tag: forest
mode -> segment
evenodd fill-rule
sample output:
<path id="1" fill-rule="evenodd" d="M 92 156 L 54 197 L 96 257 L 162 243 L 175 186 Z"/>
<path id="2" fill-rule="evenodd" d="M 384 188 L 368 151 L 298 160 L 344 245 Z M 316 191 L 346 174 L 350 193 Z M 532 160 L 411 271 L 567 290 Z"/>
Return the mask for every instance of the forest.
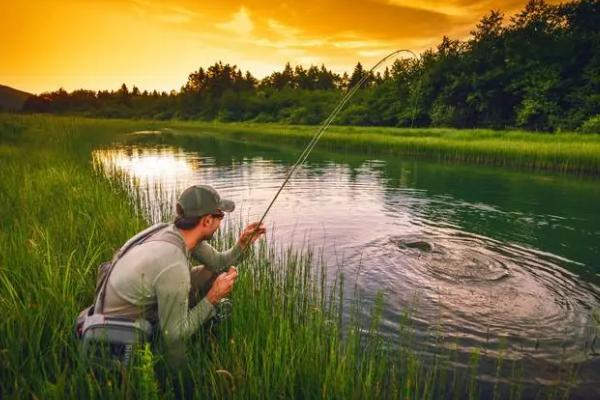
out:
<path id="1" fill-rule="evenodd" d="M 436 48 L 422 52 L 417 58 L 397 59 L 381 71 L 369 72 L 369 67 L 358 62 L 351 73 L 336 74 L 324 65 L 306 67 L 287 63 L 284 68 L 260 80 L 236 65 L 219 62 L 191 73 L 182 88 L 170 92 L 144 91 L 123 84 L 118 90 L 95 91 L 82 89 L 68 92 L 63 89 L 30 97 L 23 107 L 25 112 L 50 113 L 110 118 L 203 120 L 269 122 L 293 124 L 318 124 L 325 118 L 346 91 L 368 74 L 366 83 L 334 122 L 340 125 L 509 129 L 514 128 L 545 132 L 576 131 L 586 133 L 600 133 L 600 0 L 584 0 L 552 5 L 540 0 L 530 0 L 521 11 L 507 19 L 501 11 L 493 10 L 479 20 L 468 39 L 460 40 L 444 37 Z"/>

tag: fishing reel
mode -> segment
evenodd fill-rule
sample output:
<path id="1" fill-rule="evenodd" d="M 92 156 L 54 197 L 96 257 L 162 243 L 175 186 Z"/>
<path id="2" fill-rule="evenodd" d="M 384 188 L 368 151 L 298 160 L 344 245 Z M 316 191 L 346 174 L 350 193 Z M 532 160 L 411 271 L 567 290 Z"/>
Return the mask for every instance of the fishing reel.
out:
<path id="1" fill-rule="evenodd" d="M 222 298 L 224 299 L 219 300 L 215 306 L 215 310 L 216 312 L 214 317 L 217 321 L 221 322 L 229 318 L 233 311 L 233 304 L 231 300 L 227 298 Z"/>

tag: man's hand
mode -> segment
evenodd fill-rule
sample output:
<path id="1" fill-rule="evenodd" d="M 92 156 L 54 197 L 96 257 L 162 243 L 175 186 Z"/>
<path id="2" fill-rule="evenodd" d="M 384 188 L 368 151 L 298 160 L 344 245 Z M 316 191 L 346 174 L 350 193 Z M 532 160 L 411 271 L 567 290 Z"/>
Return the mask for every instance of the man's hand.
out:
<path id="1" fill-rule="evenodd" d="M 248 245 L 253 243 L 262 235 L 266 233 L 266 228 L 263 223 L 259 226 L 259 222 L 255 222 L 250 224 L 245 228 L 240 237 L 237 243 L 243 248 L 247 247 Z"/>
<path id="2" fill-rule="evenodd" d="M 209 302 L 214 305 L 220 300 L 228 295 L 231 291 L 233 287 L 235 281 L 237 277 L 237 270 L 235 267 L 231 266 L 227 272 L 222 274 L 218 275 L 206 296 Z"/>

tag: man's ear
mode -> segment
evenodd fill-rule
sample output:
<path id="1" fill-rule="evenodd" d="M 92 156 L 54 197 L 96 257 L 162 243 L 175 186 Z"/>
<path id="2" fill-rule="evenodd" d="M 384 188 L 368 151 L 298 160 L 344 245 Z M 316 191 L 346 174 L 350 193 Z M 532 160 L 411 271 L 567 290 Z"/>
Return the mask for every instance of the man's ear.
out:
<path id="1" fill-rule="evenodd" d="M 207 215 L 206 215 L 201 218 L 200 225 L 203 227 L 208 227 L 210 224 L 209 220 L 209 216 Z"/>

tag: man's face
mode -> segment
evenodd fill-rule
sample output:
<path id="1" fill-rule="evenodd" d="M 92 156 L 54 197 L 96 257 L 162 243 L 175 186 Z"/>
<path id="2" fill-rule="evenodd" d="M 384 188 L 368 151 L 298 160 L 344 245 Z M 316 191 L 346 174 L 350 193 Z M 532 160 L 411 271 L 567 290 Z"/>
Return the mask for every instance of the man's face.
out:
<path id="1" fill-rule="evenodd" d="M 205 237 L 205 240 L 209 240 L 213 238 L 215 233 L 219 228 L 222 220 L 224 216 L 225 215 L 221 212 L 214 215 L 210 215 L 206 217 L 208 220 L 207 233 Z"/>

